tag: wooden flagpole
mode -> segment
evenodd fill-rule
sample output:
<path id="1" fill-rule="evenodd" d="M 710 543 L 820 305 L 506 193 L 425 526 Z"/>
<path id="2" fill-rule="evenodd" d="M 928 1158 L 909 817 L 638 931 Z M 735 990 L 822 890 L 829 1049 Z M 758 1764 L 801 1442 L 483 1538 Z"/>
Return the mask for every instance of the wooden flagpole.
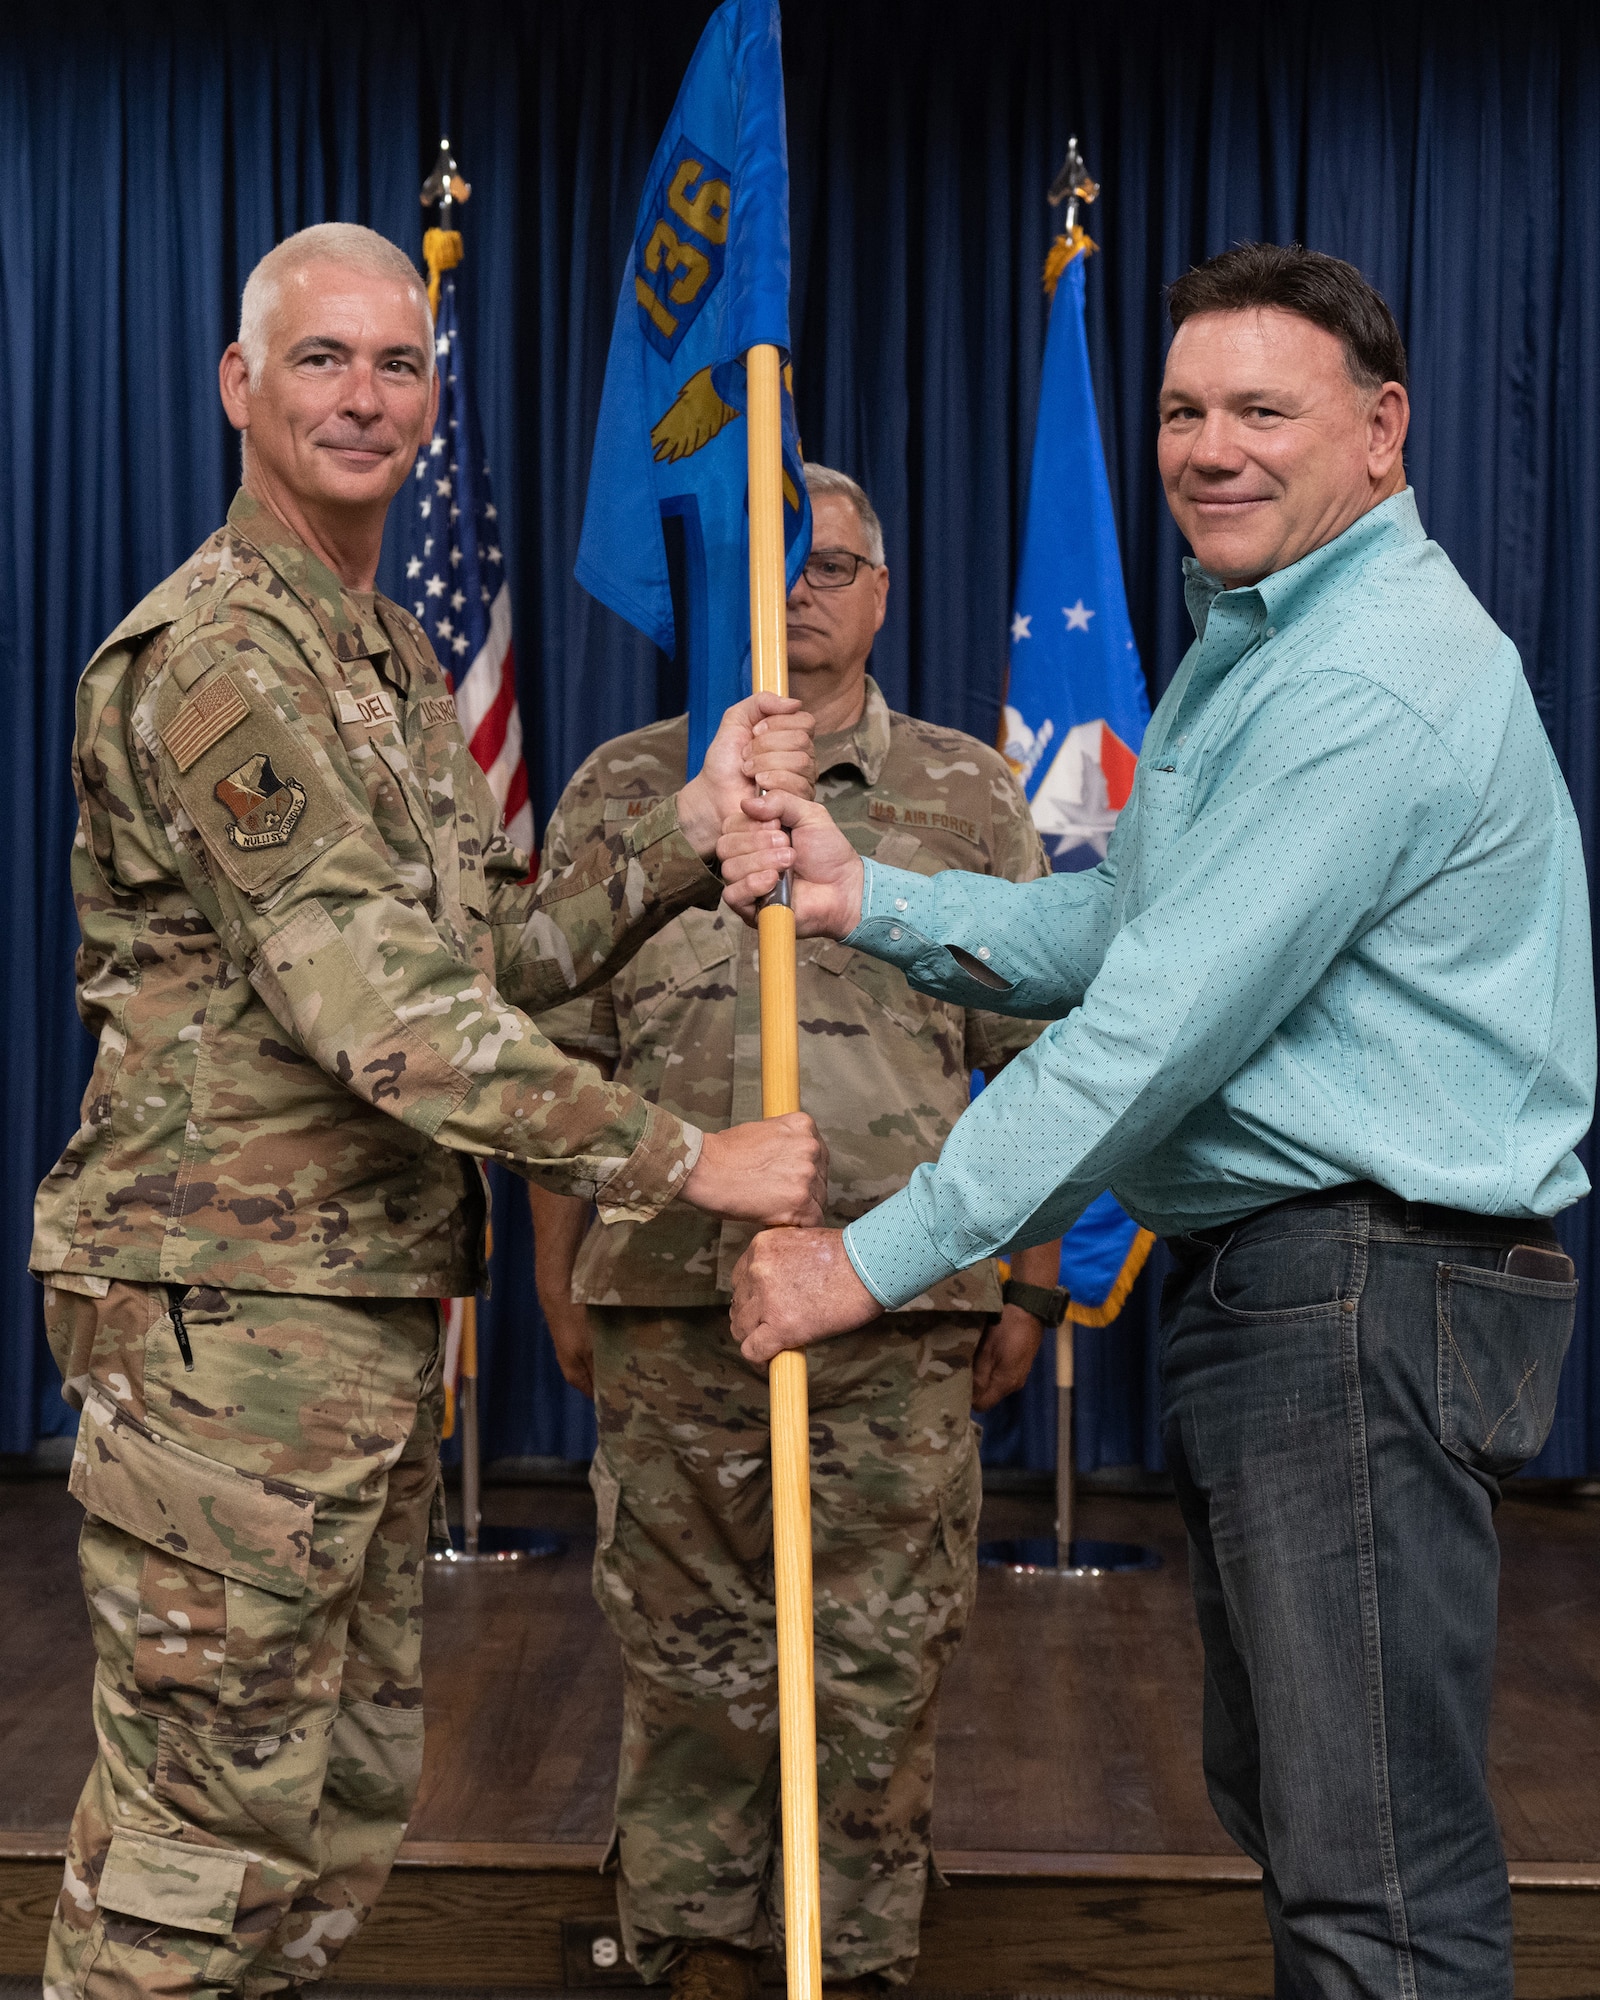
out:
<path id="1" fill-rule="evenodd" d="M 769 1372 L 787 1979 L 789 2000 L 822 2000 L 807 1366 L 802 1352 L 788 1351 L 775 1358 Z M 754 691 L 787 694 L 785 550 L 783 524 L 780 356 L 776 345 L 753 346 L 746 355 L 752 671 Z M 758 919 L 763 1115 L 770 1117 L 800 1110 L 795 929 L 786 884 Z"/>

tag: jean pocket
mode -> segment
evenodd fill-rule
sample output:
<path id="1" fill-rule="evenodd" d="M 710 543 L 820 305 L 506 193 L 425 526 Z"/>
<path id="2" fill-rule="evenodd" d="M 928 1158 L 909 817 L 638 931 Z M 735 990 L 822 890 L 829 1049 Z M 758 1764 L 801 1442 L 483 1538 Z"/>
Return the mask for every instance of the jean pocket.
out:
<path id="1" fill-rule="evenodd" d="M 1337 1312 L 1360 1292 L 1360 1247 L 1353 1237 L 1315 1226 L 1257 1226 L 1246 1223 L 1227 1239 L 1210 1270 L 1210 1302 L 1230 1319 L 1259 1322 L 1320 1318 Z"/>
<path id="2" fill-rule="evenodd" d="M 1478 1268 L 1440 1263 L 1437 1270 L 1438 1398 L 1441 1441 L 1447 1451 L 1472 1469 L 1500 1478 L 1516 1471 L 1541 1451 L 1552 1426 L 1561 1370 L 1574 1325 L 1577 1281 L 1546 1281 Z"/>

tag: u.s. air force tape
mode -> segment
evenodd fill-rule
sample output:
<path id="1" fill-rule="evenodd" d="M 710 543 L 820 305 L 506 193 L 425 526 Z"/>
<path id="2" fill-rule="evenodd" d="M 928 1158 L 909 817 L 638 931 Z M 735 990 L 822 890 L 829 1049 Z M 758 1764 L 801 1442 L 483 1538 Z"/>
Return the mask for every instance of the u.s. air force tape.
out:
<path id="1" fill-rule="evenodd" d="M 213 680 L 183 703 L 161 731 L 163 741 L 181 773 L 186 773 L 206 750 L 250 714 L 248 703 L 231 677 L 225 675 Z"/>

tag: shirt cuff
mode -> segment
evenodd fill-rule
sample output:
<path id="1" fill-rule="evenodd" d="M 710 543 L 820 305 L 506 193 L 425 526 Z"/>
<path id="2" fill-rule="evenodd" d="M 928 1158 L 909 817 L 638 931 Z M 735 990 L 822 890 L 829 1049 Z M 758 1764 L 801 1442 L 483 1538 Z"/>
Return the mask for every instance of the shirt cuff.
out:
<path id="1" fill-rule="evenodd" d="M 910 872 L 863 858 L 863 881 L 859 924 L 843 942 L 855 943 L 864 929 L 874 920 L 880 920 L 886 925 L 910 923 L 909 911 L 917 888 L 929 879 Z"/>
<path id="2" fill-rule="evenodd" d="M 994 995 L 1011 991 L 1011 982 L 990 965 L 991 946 L 979 942 L 975 953 L 943 941 L 952 921 L 940 880 L 864 859 L 860 922 L 841 942 L 901 969 L 916 987 L 973 1009 L 994 1005 Z"/>
<path id="3" fill-rule="evenodd" d="M 596 1186 L 594 1197 L 601 1222 L 649 1222 L 680 1194 L 704 1147 L 702 1131 L 647 1102 L 645 1130 L 633 1152 Z"/>
<path id="4" fill-rule="evenodd" d="M 859 1278 L 880 1304 L 892 1310 L 904 1305 L 934 1285 L 953 1276 L 960 1267 L 953 1264 L 940 1252 L 917 1216 L 906 1189 L 901 1191 L 847 1226 L 843 1236 L 844 1249 Z"/>
<path id="5" fill-rule="evenodd" d="M 841 941 L 906 971 L 932 948 L 926 930 L 918 924 L 914 907 L 918 886 L 925 886 L 926 878 L 864 858 L 860 922 Z"/>

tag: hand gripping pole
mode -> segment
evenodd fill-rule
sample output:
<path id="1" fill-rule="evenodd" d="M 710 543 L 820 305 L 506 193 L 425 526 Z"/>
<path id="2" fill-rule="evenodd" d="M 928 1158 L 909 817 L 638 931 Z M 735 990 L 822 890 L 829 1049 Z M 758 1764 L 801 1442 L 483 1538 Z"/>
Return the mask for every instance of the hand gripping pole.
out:
<path id="1" fill-rule="evenodd" d="M 775 1358 L 769 1371 L 787 1981 L 790 2000 L 822 2000 L 807 1367 L 803 1352 L 788 1351 Z M 755 692 L 788 693 L 779 350 L 763 343 L 746 355 L 752 671 Z M 773 1117 L 800 1109 L 794 917 L 785 890 L 759 911 L 759 941 L 763 1114 Z"/>

